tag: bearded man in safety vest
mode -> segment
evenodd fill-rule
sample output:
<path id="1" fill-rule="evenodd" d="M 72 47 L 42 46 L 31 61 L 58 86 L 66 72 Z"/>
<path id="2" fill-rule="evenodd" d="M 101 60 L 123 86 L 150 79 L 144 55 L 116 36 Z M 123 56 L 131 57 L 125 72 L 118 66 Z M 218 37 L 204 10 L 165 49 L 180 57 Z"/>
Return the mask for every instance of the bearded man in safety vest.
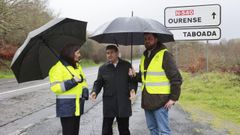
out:
<path id="1" fill-rule="evenodd" d="M 142 83 L 142 107 L 145 111 L 147 125 L 151 135 L 170 135 L 171 133 L 169 125 L 168 117 L 168 113 L 169 109 L 173 106 L 178 99 L 180 95 L 182 80 L 182 78 L 171 53 L 167 51 L 166 47 L 157 39 L 157 34 L 151 33 L 144 33 L 144 42 L 146 50 L 141 58 L 140 67 L 140 73 L 135 73 L 134 69 L 129 69 L 129 75 L 134 77 L 135 80 Z"/>

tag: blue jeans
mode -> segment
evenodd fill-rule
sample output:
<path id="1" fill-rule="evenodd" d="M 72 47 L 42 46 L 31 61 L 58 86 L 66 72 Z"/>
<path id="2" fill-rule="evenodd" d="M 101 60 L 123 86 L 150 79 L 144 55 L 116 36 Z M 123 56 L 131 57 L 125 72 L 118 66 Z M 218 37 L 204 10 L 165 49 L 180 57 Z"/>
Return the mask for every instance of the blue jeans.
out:
<path id="1" fill-rule="evenodd" d="M 147 125 L 149 130 L 150 130 L 150 135 L 171 135 L 170 126 L 169 128 L 168 113 L 168 109 L 166 109 L 162 107 L 156 110 L 146 110 L 145 108 L 145 113 Z"/>

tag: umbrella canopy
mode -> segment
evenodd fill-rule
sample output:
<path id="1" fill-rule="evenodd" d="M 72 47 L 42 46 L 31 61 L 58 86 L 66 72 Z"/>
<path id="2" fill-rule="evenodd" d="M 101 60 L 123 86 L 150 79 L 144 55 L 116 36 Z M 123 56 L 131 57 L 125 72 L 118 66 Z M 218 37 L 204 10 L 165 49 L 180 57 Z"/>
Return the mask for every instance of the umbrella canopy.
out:
<path id="1" fill-rule="evenodd" d="M 87 22 L 85 22 L 68 18 L 58 18 L 52 20 L 46 24 L 39 28 L 29 33 L 26 39 L 23 44 L 16 52 L 14 56 L 11 64 L 11 68 L 15 74 L 16 78 L 19 83 L 29 81 L 43 79 L 48 76 L 49 69 L 58 61 L 58 54 L 67 43 L 76 43 L 82 45 L 86 40 L 86 30 Z"/>
<path id="2" fill-rule="evenodd" d="M 124 45 L 143 45 L 144 43 L 144 33 L 156 33 L 158 36 L 159 41 L 163 43 L 168 42 L 174 41 L 173 34 L 163 25 L 159 22 L 155 20 L 151 19 L 146 19 L 138 17 L 119 17 L 110 22 L 106 23 L 101 26 L 92 34 L 90 38 L 99 42 L 100 43 L 114 43 Z"/>

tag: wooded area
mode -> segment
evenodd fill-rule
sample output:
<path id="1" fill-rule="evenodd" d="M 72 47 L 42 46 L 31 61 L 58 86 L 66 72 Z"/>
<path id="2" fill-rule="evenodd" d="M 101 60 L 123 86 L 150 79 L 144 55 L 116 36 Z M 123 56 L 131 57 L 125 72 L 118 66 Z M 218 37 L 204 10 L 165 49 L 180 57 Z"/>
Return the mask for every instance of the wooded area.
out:
<path id="1" fill-rule="evenodd" d="M 11 59 L 11 58 L 14 54 L 17 47 L 22 44 L 26 37 L 29 32 L 39 27 L 47 22 L 53 18 L 54 16 L 51 11 L 47 8 L 47 1 L 45 0 L 0 0 L 0 57 L 7 59 Z"/>
<path id="2" fill-rule="evenodd" d="M 206 41 L 200 42 L 179 42 L 171 43 L 167 45 L 169 49 L 173 54 L 175 58 L 177 64 L 183 71 L 187 71 L 192 73 L 201 72 L 205 72 L 207 69 L 207 57 L 208 59 L 208 71 L 216 71 L 230 72 L 235 73 L 240 75 L 240 39 L 232 39 L 228 41 L 224 39 L 222 39 L 219 43 L 215 43 L 211 42 L 207 45 Z"/>
<path id="3" fill-rule="evenodd" d="M 54 17 L 50 10 L 46 7 L 47 2 L 46 0 L 42 1 L 43 0 L 0 0 L 0 29 L 1 45 L 4 45 L 5 43 L 9 43 L 17 45 L 22 42 L 28 33 L 34 29 L 39 27 L 47 22 Z"/>

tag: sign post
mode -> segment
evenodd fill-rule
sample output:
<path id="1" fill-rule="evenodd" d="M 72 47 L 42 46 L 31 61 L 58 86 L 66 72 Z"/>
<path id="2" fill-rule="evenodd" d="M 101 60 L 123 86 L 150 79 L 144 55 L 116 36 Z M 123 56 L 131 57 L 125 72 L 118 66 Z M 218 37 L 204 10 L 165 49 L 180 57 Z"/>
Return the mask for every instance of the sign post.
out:
<path id="1" fill-rule="evenodd" d="M 218 28 L 193 28 L 177 29 L 170 29 L 170 30 L 174 36 L 174 39 L 179 41 L 182 40 L 184 41 L 189 40 L 216 40 L 220 39 L 221 35 L 221 29 L 217 27 Z"/>
<path id="2" fill-rule="evenodd" d="M 208 68 L 209 66 L 208 67 L 209 63 L 208 60 L 209 62 L 208 55 L 208 39 L 206 42 L 206 72 L 208 72 Z"/>
<path id="3" fill-rule="evenodd" d="M 164 25 L 173 33 L 175 41 L 176 40 L 180 41 L 184 41 L 197 40 L 195 41 L 203 40 L 207 40 L 206 49 L 206 70 L 208 73 L 208 41 L 211 40 L 217 40 L 221 38 L 221 29 L 218 27 L 221 23 L 221 6 L 218 4 L 211 4 L 207 5 L 201 5 L 187 6 L 169 7 L 165 8 L 164 13 Z"/>
<path id="4" fill-rule="evenodd" d="M 174 7 L 169 7 L 165 8 L 164 21 L 165 26 L 169 28 L 189 27 L 198 27 L 213 26 L 217 26 L 221 24 L 221 9 L 220 5 L 216 4 L 212 4 L 210 5 L 200 5 L 194 6 Z"/>

